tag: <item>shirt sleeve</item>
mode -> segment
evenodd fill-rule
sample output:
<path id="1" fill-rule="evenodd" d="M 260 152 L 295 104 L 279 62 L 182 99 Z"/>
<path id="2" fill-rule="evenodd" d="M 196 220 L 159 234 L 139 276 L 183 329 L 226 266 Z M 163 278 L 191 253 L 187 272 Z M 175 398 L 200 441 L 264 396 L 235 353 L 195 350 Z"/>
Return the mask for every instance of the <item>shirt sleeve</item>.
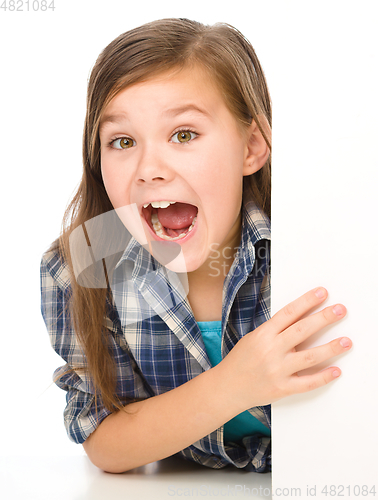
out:
<path id="1" fill-rule="evenodd" d="M 70 274 L 67 266 L 56 252 L 50 251 L 43 256 L 41 264 L 41 309 L 52 347 L 66 363 L 55 371 L 53 377 L 57 386 L 66 391 L 66 406 L 64 412 L 64 423 L 69 438 L 76 443 L 83 443 L 98 426 L 111 412 L 104 405 L 99 395 L 95 398 L 93 385 L 86 371 L 86 358 L 72 325 L 68 307 L 69 298 L 71 293 Z M 124 338 L 112 319 L 108 317 L 103 319 L 111 332 L 110 338 L 111 342 L 110 349 L 116 364 L 116 370 L 117 384 L 116 393 L 119 398 L 144 399 L 152 395 L 136 366 L 135 362 L 131 357 Z"/>

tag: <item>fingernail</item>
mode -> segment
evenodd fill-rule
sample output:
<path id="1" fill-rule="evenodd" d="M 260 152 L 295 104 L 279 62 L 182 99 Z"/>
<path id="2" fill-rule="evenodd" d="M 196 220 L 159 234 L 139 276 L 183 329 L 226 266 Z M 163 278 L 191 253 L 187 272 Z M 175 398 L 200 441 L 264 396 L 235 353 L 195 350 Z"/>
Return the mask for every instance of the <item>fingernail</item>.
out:
<path id="1" fill-rule="evenodd" d="M 343 348 L 347 348 L 351 346 L 349 339 L 347 338 L 342 338 L 340 341 L 340 343 Z"/>
<path id="2" fill-rule="evenodd" d="M 332 373 L 333 377 L 336 378 L 340 376 L 340 371 L 336 370 L 335 369 Z"/>
<path id="3" fill-rule="evenodd" d="M 320 299 L 325 297 L 325 292 L 324 288 L 319 288 L 315 291 L 315 295 Z"/>
<path id="4" fill-rule="evenodd" d="M 333 307 L 333 311 L 335 315 L 340 316 L 344 314 L 344 308 L 340 305 L 336 305 Z"/>

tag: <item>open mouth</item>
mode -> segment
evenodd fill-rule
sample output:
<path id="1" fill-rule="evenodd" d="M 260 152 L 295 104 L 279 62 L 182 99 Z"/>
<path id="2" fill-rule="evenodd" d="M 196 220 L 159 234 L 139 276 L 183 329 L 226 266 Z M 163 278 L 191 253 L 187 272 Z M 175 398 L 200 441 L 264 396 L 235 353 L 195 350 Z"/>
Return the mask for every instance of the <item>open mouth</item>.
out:
<path id="1" fill-rule="evenodd" d="M 143 205 L 142 212 L 144 217 L 149 226 L 158 237 L 165 240 L 172 241 L 184 238 L 193 229 L 197 219 L 198 209 L 195 205 L 173 201 L 154 201 Z"/>

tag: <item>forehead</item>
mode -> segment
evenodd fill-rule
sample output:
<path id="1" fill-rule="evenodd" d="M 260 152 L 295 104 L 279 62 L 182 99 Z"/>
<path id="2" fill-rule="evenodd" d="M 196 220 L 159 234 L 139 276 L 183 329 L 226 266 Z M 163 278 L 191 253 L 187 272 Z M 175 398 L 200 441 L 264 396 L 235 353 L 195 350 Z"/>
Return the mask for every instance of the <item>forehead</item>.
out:
<path id="1" fill-rule="evenodd" d="M 213 77 L 205 70 L 197 66 L 192 68 L 187 67 L 180 70 L 171 70 L 125 88 L 118 93 L 109 103 L 104 110 L 101 121 L 101 127 L 107 123 L 117 121 L 120 116 L 135 112 L 139 114 L 144 113 L 152 114 L 156 113 L 169 118 L 184 113 L 198 114 L 205 118 L 214 119 L 229 112 L 220 90 Z"/>

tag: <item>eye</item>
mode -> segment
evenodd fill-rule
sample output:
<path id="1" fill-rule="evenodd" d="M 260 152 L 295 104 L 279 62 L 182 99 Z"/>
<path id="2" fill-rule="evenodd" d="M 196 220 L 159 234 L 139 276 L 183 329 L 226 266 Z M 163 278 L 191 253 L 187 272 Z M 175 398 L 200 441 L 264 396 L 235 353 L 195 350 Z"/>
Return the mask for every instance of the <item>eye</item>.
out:
<path id="1" fill-rule="evenodd" d="M 189 142 L 199 135 L 193 132 L 194 131 L 184 130 L 180 130 L 173 135 L 171 140 L 175 143 L 185 143 Z"/>
<path id="2" fill-rule="evenodd" d="M 130 148 L 136 144 L 134 140 L 128 137 L 123 137 L 115 139 L 110 143 L 113 148 L 118 149 L 126 149 Z"/>

